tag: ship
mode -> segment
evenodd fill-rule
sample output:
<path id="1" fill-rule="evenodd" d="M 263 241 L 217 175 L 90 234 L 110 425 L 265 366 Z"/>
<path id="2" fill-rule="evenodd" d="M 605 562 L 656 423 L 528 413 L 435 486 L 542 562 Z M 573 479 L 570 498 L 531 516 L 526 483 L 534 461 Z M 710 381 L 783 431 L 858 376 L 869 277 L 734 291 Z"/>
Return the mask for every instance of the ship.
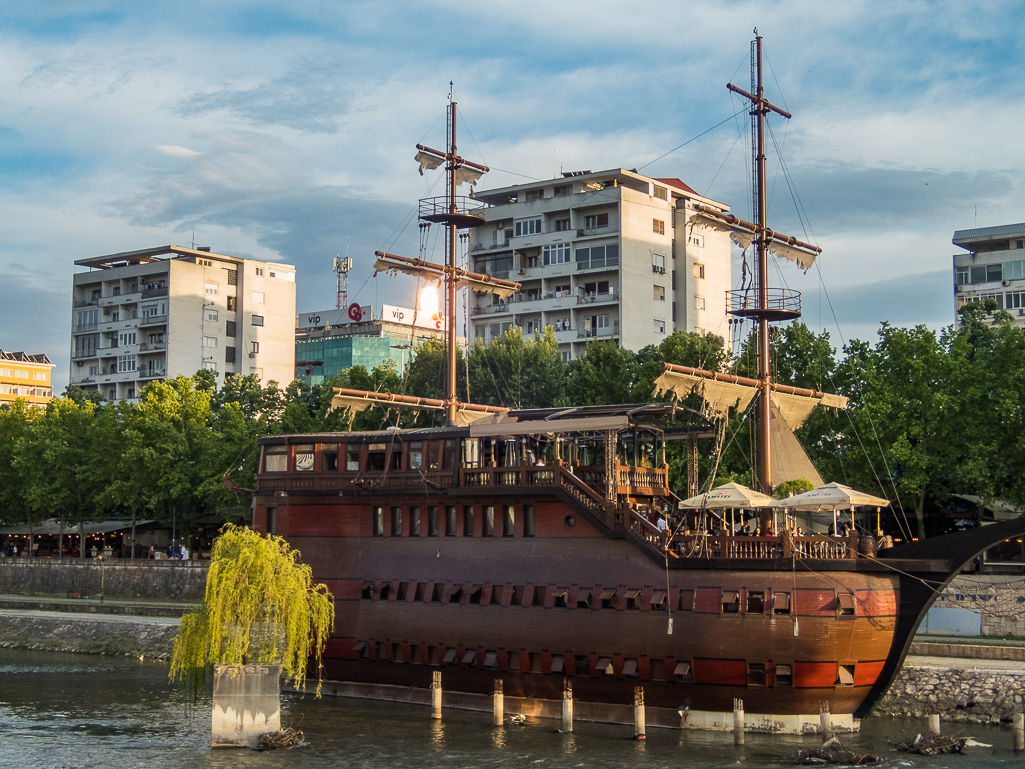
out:
<path id="1" fill-rule="evenodd" d="M 456 154 L 456 101 L 448 109 L 448 146 L 444 151 L 417 144 L 420 169 L 445 167 L 447 195 L 420 202 L 420 219 L 446 228 L 447 264 L 376 252 L 376 271 L 409 273 L 444 285 L 447 341 L 446 390 L 444 399 L 336 389 L 332 406 L 356 414 L 370 407 L 435 414 L 443 426 L 262 437 L 252 524 L 256 530 L 285 537 L 335 597 L 336 622 L 322 659 L 325 692 L 422 703 L 431 687 L 443 686 L 447 706 L 488 709 L 492 692 L 501 689 L 521 713 L 556 716 L 571 695 L 576 719 L 630 723 L 639 697 L 653 726 L 732 729 L 735 706 L 742 701 L 749 729 L 793 733 L 817 729 L 825 709 L 835 730 L 854 730 L 898 674 L 917 627 L 937 594 L 969 563 L 991 545 L 1025 532 L 1021 519 L 876 551 L 858 531 L 844 535 L 779 530 L 771 536 L 737 536 L 716 527 L 707 510 L 686 510 L 671 489 L 664 452 L 667 441 L 686 440 L 692 469 L 698 441 L 729 408 L 753 408 L 757 435 L 756 475 L 761 492 L 769 494 L 783 453 L 803 455 L 791 431 L 815 408 L 845 408 L 845 398 L 773 382 L 769 358 L 769 324 L 800 316 L 799 293 L 767 285 L 769 253 L 809 265 L 820 249 L 766 227 L 764 121 L 769 112 L 791 116 L 764 98 L 761 39 L 752 42 L 752 90 L 727 87 L 750 102 L 755 154 L 755 222 L 699 205 L 694 213 L 707 227 L 722 228 L 758 255 L 753 284 L 728 296 L 728 312 L 758 325 L 758 376 L 750 378 L 666 364 L 657 388 L 669 397 L 647 403 L 519 410 L 462 402 L 456 397 L 456 299 L 460 288 L 510 296 L 519 284 L 457 267 L 458 230 L 483 222 L 483 203 L 457 194 L 458 184 L 489 170 Z M 683 400 L 699 397 L 706 426 L 674 426 Z"/>

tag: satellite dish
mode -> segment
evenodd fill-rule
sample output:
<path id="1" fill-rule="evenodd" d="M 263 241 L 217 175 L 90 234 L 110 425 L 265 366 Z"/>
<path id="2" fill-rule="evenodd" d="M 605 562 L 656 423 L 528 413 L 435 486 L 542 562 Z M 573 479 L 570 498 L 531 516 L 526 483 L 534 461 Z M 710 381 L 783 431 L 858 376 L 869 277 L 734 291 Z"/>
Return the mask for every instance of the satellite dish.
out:
<path id="1" fill-rule="evenodd" d="M 361 321 L 363 314 L 362 310 L 359 304 L 354 303 L 349 306 L 348 311 L 348 315 L 350 319 L 357 322 Z"/>

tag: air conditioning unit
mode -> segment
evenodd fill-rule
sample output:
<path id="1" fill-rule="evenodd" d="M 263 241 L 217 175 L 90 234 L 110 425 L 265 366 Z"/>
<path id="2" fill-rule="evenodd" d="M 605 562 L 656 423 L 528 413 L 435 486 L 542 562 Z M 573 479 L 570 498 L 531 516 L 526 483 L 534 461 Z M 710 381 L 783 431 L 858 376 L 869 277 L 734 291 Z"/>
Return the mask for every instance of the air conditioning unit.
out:
<path id="1" fill-rule="evenodd" d="M 1006 286 L 1005 287 L 1010 285 L 1010 281 L 1006 280 L 1002 281 L 1002 286 Z"/>
<path id="2" fill-rule="evenodd" d="M 249 358 L 254 358 L 256 357 L 256 353 L 254 352 L 249 352 L 248 355 Z"/>

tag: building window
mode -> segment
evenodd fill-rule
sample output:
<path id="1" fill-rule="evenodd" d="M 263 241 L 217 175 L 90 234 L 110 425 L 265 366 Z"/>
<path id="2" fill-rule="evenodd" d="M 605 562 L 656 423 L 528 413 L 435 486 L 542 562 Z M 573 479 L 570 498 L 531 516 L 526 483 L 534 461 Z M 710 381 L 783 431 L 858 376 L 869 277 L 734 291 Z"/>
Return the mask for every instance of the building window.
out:
<path id="1" fill-rule="evenodd" d="M 259 342 L 255 341 L 251 341 L 251 356 L 259 353 L 260 345 L 259 347 Z"/>
<path id="2" fill-rule="evenodd" d="M 236 360 L 236 348 L 232 346 L 225 346 L 225 363 L 234 364 Z"/>
<path id="3" fill-rule="evenodd" d="M 539 200 L 544 198 L 544 190 L 543 189 L 539 190 L 532 190 L 526 192 L 526 201 L 529 202 Z"/>
<path id="4" fill-rule="evenodd" d="M 569 363 L 571 359 L 571 351 L 561 351 L 561 358 L 564 363 Z"/>
<path id="5" fill-rule="evenodd" d="M 677 320 L 677 304 L 674 300 L 672 303 L 672 322 L 675 324 Z"/>
<path id="6" fill-rule="evenodd" d="M 216 373 L 217 369 L 216 362 L 212 361 L 203 361 L 203 369 L 212 371 Z"/>
<path id="7" fill-rule="evenodd" d="M 118 357 L 117 362 L 117 372 L 122 373 L 134 371 L 136 370 L 136 355 L 123 355 Z"/>
<path id="8" fill-rule="evenodd" d="M 475 528 L 475 519 L 473 506 L 463 506 L 464 536 L 467 537 L 473 537 Z"/>
<path id="9" fill-rule="evenodd" d="M 133 332 L 121 332 L 119 338 L 119 342 L 120 346 L 132 345 L 136 344 L 136 332 L 132 331 Z"/>
<path id="10" fill-rule="evenodd" d="M 255 275 L 260 277 L 264 276 L 264 268 L 258 267 L 256 268 L 255 269 Z"/>
<path id="11" fill-rule="evenodd" d="M 666 274 L 666 255 L 658 253 L 653 253 L 652 256 L 653 272 L 659 274 Z"/>
<path id="12" fill-rule="evenodd" d="M 554 186 L 554 196 L 558 197 L 568 195 L 570 191 L 569 185 L 564 185 L 560 186 Z"/>
<path id="13" fill-rule="evenodd" d="M 558 232 L 565 231 L 569 231 L 571 227 L 571 219 L 561 219 L 555 221 L 555 231 Z"/>
<path id="14" fill-rule="evenodd" d="M 232 312 L 236 311 L 237 307 L 237 298 L 233 296 L 227 296 L 227 310 Z"/>
<path id="15" fill-rule="evenodd" d="M 694 302 L 695 310 L 701 311 L 705 310 L 705 298 L 698 296 L 694 296 Z"/>
<path id="16" fill-rule="evenodd" d="M 519 221 L 515 223 L 515 233 L 516 237 L 538 234 L 542 234 L 542 220 L 539 218 L 523 221 Z"/>
<path id="17" fill-rule="evenodd" d="M 226 321 L 226 329 L 225 333 L 227 337 L 232 338 L 236 337 L 236 321 Z"/>
<path id="18" fill-rule="evenodd" d="M 667 189 L 658 185 L 654 185 L 654 197 L 663 200 L 667 200 Z"/>
<path id="19" fill-rule="evenodd" d="M 654 333 L 665 334 L 665 320 L 655 319 L 653 320 L 654 326 Z"/>
<path id="20" fill-rule="evenodd" d="M 587 216 L 585 216 L 585 230 L 593 230 L 604 227 L 608 227 L 609 223 L 609 217 L 608 213 L 604 213 Z"/>
<path id="21" fill-rule="evenodd" d="M 204 320 L 211 322 L 218 322 L 218 311 L 214 309 L 207 309 L 204 313 Z"/>
<path id="22" fill-rule="evenodd" d="M 255 313 L 252 317 L 252 326 L 264 326 L 264 317 L 261 315 L 255 315 Z"/>
<path id="23" fill-rule="evenodd" d="M 1005 296 L 1005 309 L 1009 310 L 1014 309 L 1025 309 L 1025 292 L 1019 291 L 1014 292 L 1008 292 Z"/>
<path id="24" fill-rule="evenodd" d="M 555 244 L 548 246 L 544 246 L 543 253 L 543 261 L 544 265 L 569 263 L 571 260 L 571 249 L 569 244 Z"/>
<path id="25" fill-rule="evenodd" d="M 216 348 L 218 345 L 218 341 L 217 337 L 209 336 L 203 336 L 203 347 L 212 348 Z"/>
<path id="26" fill-rule="evenodd" d="M 695 263 L 694 265 L 693 274 L 695 278 L 704 279 L 705 277 L 705 268 L 703 264 Z"/>
<path id="27" fill-rule="evenodd" d="M 523 531 L 523 537 L 534 537 L 536 532 L 536 522 L 535 509 L 533 505 L 525 505 L 523 508 L 523 515 L 524 519 L 523 524 L 524 528 Z"/>
<path id="28" fill-rule="evenodd" d="M 657 301 L 665 301 L 665 287 L 657 285 L 653 287 L 653 299 Z"/>
<path id="29" fill-rule="evenodd" d="M 688 243 L 696 247 L 704 247 L 704 239 L 703 235 L 697 234 L 691 234 L 688 238 Z"/>
<path id="30" fill-rule="evenodd" d="M 660 235 L 664 235 L 665 231 L 665 224 L 664 220 L 653 219 L 653 233 Z"/>
<path id="31" fill-rule="evenodd" d="M 207 296 L 218 296 L 219 292 L 219 283 L 212 281 L 206 281 L 204 288 L 204 294 Z"/>
<path id="32" fill-rule="evenodd" d="M 264 292 L 258 292 L 254 291 L 252 294 L 252 300 L 254 304 L 263 304 L 264 302 L 265 296 Z"/>

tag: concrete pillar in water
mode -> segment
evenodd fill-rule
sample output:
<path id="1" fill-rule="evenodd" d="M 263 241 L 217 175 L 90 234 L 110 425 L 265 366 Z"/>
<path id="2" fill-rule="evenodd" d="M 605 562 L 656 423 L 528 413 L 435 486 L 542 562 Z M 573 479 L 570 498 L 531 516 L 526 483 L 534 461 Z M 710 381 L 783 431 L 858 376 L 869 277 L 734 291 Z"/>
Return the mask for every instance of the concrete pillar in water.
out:
<path id="1" fill-rule="evenodd" d="M 212 747 L 257 747 L 258 736 L 264 733 L 280 731 L 280 665 L 266 665 L 253 664 L 241 666 L 216 665 L 214 669 L 214 682 L 212 720 Z"/>
<path id="2" fill-rule="evenodd" d="M 562 731 L 568 733 L 573 731 L 573 706 L 572 683 L 568 678 L 564 682 L 564 689 L 562 705 Z"/>
<path id="3" fill-rule="evenodd" d="M 831 739 L 833 735 L 832 732 L 830 706 L 828 701 L 821 701 L 820 706 L 820 732 L 824 741 Z"/>
<path id="4" fill-rule="evenodd" d="M 735 745 L 744 745 L 745 741 L 745 716 L 744 707 L 742 699 L 734 699 L 734 739 Z"/>
<path id="5" fill-rule="evenodd" d="M 493 722 L 494 726 L 502 726 L 504 723 L 504 700 L 503 683 L 501 679 L 496 679 L 493 694 L 494 721 Z"/>
<path id="6" fill-rule="evenodd" d="M 635 687 L 634 708 L 635 736 L 635 740 L 646 740 L 646 735 L 645 710 L 644 701 L 643 688 L 639 686 Z"/>
<path id="7" fill-rule="evenodd" d="M 442 719 L 442 696 L 441 671 L 434 671 L 431 687 L 432 693 L 432 717 L 435 719 Z"/>
<path id="8" fill-rule="evenodd" d="M 941 720 L 939 714 L 931 714 L 929 717 L 929 733 L 937 735 L 941 735 Z"/>
<path id="9" fill-rule="evenodd" d="M 1014 712 L 1013 717 L 1014 751 L 1019 752 L 1025 750 L 1025 713 L 1021 712 Z"/>

